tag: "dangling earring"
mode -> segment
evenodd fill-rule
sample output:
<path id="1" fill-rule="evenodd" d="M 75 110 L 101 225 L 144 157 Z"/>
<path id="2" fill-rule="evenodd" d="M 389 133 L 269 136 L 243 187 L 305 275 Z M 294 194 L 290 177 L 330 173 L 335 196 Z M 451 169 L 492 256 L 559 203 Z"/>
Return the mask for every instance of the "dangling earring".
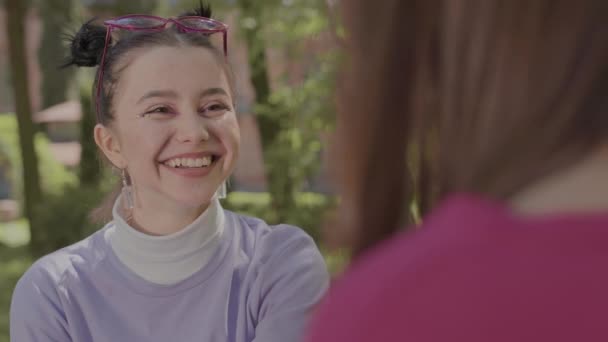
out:
<path id="1" fill-rule="evenodd" d="M 133 195 L 131 182 L 130 177 L 127 173 L 126 169 L 122 169 L 121 171 L 122 185 L 122 189 L 123 201 L 124 205 L 127 210 L 132 210 L 134 207 Z"/>
<path id="2" fill-rule="evenodd" d="M 213 198 L 224 199 L 225 199 L 227 195 L 226 182 L 223 182 L 220 186 L 216 191 L 213 197 Z"/>

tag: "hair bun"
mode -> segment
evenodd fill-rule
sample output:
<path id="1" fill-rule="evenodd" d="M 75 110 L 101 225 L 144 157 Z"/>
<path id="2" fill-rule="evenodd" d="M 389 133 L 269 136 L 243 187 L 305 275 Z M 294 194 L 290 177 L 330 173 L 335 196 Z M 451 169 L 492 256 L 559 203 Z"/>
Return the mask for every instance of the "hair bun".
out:
<path id="1" fill-rule="evenodd" d="M 211 18 L 212 14 L 212 10 L 210 4 L 206 4 L 201 0 L 199 3 L 199 7 L 187 12 L 184 13 L 180 16 L 199 16 L 207 18 Z"/>
<path id="2" fill-rule="evenodd" d="M 65 67 L 72 65 L 89 67 L 93 67 L 100 64 L 105 44 L 106 34 L 106 28 L 102 26 L 93 25 L 91 20 L 84 24 L 76 34 L 68 38 L 70 42 L 70 55 L 62 66 Z"/>

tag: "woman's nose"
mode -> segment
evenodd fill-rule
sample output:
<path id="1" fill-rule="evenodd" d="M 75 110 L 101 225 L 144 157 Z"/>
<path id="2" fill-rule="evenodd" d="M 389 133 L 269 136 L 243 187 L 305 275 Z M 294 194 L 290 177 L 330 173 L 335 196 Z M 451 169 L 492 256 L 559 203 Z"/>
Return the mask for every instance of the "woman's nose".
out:
<path id="1" fill-rule="evenodd" d="M 180 119 L 178 120 L 179 122 L 176 135 L 179 142 L 200 143 L 198 142 L 210 140 L 209 139 L 210 136 L 207 125 L 204 118 L 197 113 L 193 113 L 191 114 L 182 114 Z"/>

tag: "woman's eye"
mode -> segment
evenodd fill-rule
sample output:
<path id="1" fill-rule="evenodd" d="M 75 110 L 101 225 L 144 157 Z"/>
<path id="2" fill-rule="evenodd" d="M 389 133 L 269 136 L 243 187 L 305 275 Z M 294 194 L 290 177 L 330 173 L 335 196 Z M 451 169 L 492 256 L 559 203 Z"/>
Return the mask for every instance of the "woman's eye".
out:
<path id="1" fill-rule="evenodd" d="M 206 115 L 213 116 L 221 115 L 222 114 L 230 109 L 229 107 L 223 104 L 219 103 L 214 103 L 203 108 L 202 112 Z"/>
<path id="2" fill-rule="evenodd" d="M 173 114 L 173 113 L 172 109 L 166 106 L 158 106 L 160 107 L 155 107 L 145 112 L 143 116 L 145 116 L 155 114 L 159 114 L 164 115 L 169 114 Z"/>

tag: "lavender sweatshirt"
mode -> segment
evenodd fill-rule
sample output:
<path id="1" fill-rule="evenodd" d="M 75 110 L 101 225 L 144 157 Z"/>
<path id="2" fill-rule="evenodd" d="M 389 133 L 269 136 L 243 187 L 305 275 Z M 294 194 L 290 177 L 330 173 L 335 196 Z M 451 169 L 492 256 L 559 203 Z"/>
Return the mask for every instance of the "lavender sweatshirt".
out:
<path id="1" fill-rule="evenodd" d="M 144 279 L 133 272 L 117 257 L 105 236 L 112 223 L 83 241 L 44 257 L 35 263 L 18 282 L 13 295 L 10 317 L 11 342 L 85 342 L 120 341 L 175 342 L 198 341 L 279 342 L 300 341 L 309 314 L 324 293 L 328 285 L 328 275 L 323 259 L 311 238 L 298 228 L 285 225 L 270 227 L 261 220 L 225 211 L 225 223 L 219 244 L 205 265 L 186 279 L 170 285 L 158 284 Z"/>

